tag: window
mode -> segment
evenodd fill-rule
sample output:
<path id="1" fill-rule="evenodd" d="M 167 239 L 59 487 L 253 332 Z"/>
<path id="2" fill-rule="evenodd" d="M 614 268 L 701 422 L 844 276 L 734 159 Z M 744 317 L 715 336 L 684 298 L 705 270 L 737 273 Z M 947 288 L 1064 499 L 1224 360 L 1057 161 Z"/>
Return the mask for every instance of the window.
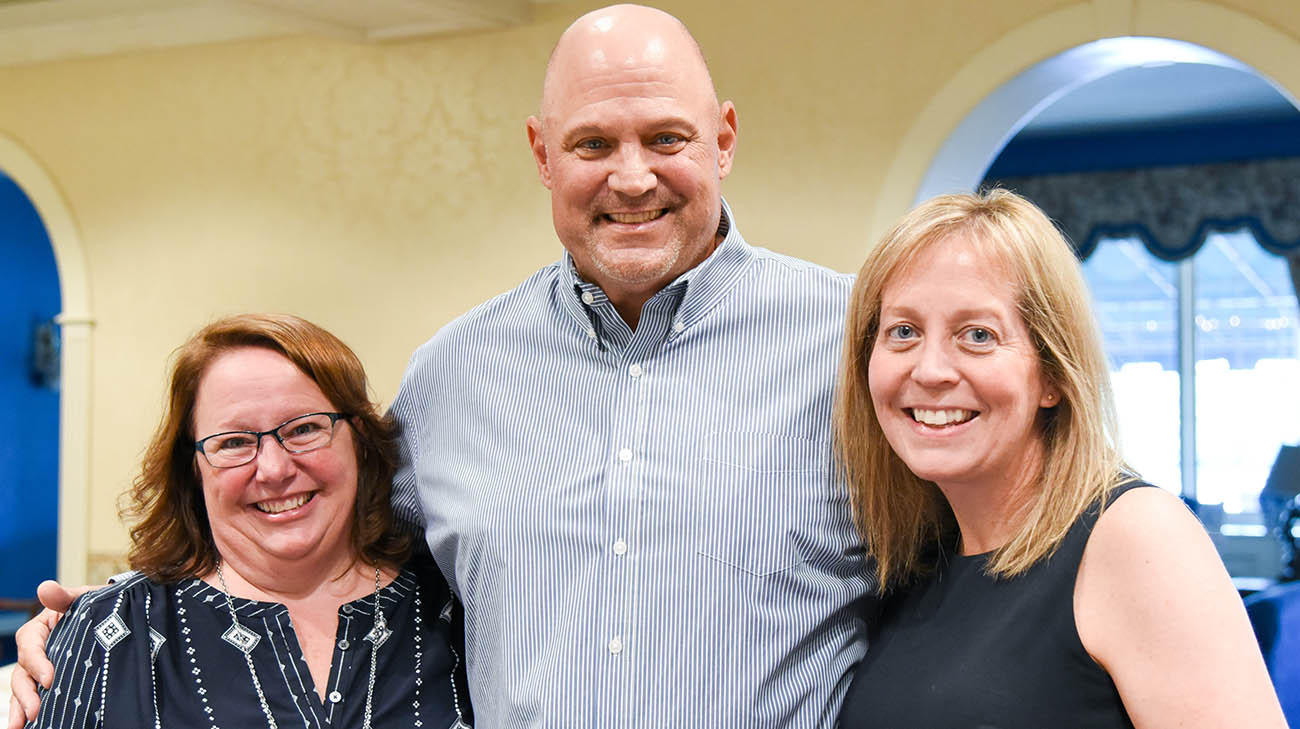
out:
<path id="1" fill-rule="evenodd" d="M 1258 496 L 1281 444 L 1300 442 L 1300 318 L 1286 260 L 1262 249 L 1248 229 L 1209 234 L 1196 255 L 1176 263 L 1154 257 L 1137 238 L 1104 238 L 1083 266 L 1110 359 L 1120 423 L 1121 447 L 1126 460 L 1150 482 L 1223 511 L 1223 534 L 1264 535 Z"/>

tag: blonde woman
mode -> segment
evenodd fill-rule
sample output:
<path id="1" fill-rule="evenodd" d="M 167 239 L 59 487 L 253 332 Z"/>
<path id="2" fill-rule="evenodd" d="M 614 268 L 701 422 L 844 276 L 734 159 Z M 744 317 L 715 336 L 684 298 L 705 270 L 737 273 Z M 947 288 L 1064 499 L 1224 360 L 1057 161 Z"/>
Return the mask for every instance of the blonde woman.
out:
<path id="1" fill-rule="evenodd" d="M 1117 452 L 1107 367 L 1077 261 L 1067 243 L 1038 208 L 1012 193 L 996 189 L 985 194 L 936 197 L 910 213 L 868 254 L 851 295 L 835 429 L 857 521 L 876 565 L 883 605 L 866 657 L 854 677 L 840 720 L 845 729 L 869 727 L 1286 727 L 1241 603 L 1205 531 L 1177 498 L 1127 473 Z"/>

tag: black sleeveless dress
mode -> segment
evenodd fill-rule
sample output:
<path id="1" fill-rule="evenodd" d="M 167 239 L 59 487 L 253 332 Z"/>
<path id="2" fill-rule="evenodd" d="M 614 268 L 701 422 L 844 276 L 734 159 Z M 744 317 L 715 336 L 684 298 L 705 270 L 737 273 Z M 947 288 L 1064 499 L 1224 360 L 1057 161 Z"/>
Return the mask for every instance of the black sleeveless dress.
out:
<path id="1" fill-rule="evenodd" d="M 918 584 L 884 600 L 865 658 L 857 669 L 840 716 L 842 729 L 972 729 L 1129 728 L 1133 727 L 1110 676 L 1088 656 L 1077 633 L 1073 605 L 1074 587 L 1081 558 L 1099 512 L 1094 506 L 1077 521 L 1055 553 L 1012 580 L 995 580 L 982 572 L 988 555 L 952 556 Z M 1132 488 L 1149 484 L 1131 483 L 1112 490 L 1111 500 Z"/>

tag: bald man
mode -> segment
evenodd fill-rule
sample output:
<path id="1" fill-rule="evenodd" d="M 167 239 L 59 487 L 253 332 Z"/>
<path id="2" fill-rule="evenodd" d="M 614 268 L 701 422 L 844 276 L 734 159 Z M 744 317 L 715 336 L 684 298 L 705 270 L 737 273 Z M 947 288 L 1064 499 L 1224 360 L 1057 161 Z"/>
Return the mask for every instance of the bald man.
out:
<path id="1" fill-rule="evenodd" d="M 549 62 L 539 114 L 526 124 L 540 179 L 551 193 L 554 226 L 566 254 L 519 286 L 453 322 L 415 353 L 393 408 L 405 427 L 405 464 L 398 482 L 403 512 L 420 511 L 431 551 L 466 607 L 467 663 L 476 718 L 488 727 L 596 726 L 831 727 L 853 666 L 866 650 L 859 607 L 869 585 L 842 489 L 834 474 L 829 421 L 849 277 L 747 245 L 720 194 L 721 181 L 730 173 L 737 140 L 736 109 L 718 101 L 703 57 L 687 30 L 672 16 L 640 6 L 615 6 L 583 16 L 562 35 Z"/>
<path id="2" fill-rule="evenodd" d="M 394 506 L 409 522 L 422 524 L 434 559 L 464 603 L 468 676 L 477 724 L 487 727 L 831 727 L 853 670 L 866 648 L 861 604 L 871 586 L 832 457 L 829 411 L 850 277 L 748 245 L 720 193 L 737 145 L 737 112 L 730 102 L 719 103 L 699 47 L 678 20 L 657 10 L 622 4 L 585 15 L 562 34 L 548 66 L 539 115 L 527 121 L 527 135 L 541 180 L 551 193 L 554 226 L 566 254 L 518 286 L 452 322 L 414 354 L 392 410 L 403 424 L 403 467 L 395 488 Z"/>

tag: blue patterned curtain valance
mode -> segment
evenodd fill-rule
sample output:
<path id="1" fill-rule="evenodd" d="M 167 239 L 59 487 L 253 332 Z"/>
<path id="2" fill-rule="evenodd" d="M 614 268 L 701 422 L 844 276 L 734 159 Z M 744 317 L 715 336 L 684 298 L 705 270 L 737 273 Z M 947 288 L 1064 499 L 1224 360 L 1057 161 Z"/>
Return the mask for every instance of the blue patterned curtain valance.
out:
<path id="1" fill-rule="evenodd" d="M 1260 244 L 1269 252 L 1290 258 L 1293 269 L 1300 258 L 1300 156 L 1279 159 L 1147 168 L 1133 170 L 1072 173 L 1001 178 L 997 184 L 1015 190 L 1037 204 L 1056 221 L 1084 259 L 1092 253 L 1101 238 L 1137 235 L 1155 256 L 1172 262 L 1194 255 L 1211 231 L 1249 227 Z"/>

